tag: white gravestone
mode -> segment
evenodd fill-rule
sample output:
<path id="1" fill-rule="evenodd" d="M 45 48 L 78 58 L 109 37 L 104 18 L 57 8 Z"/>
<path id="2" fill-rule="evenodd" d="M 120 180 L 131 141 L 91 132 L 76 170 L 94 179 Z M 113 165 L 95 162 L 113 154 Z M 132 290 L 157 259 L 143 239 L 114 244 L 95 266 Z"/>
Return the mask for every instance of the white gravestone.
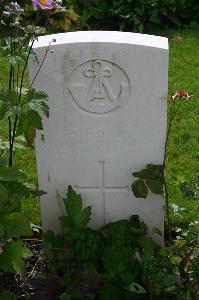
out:
<path id="1" fill-rule="evenodd" d="M 44 130 L 37 132 L 36 145 L 37 163 L 40 189 L 45 190 L 47 195 L 42 196 L 41 207 L 43 228 L 60 231 L 58 216 L 63 214 L 63 204 L 60 197 L 65 195 L 68 185 L 72 185 L 77 192 L 82 194 L 85 206 L 92 205 L 92 219 L 90 223 L 91 227 L 98 228 L 106 223 L 111 222 L 137 214 L 151 228 L 158 227 L 163 233 L 164 225 L 164 203 L 162 197 L 152 194 L 146 199 L 135 199 L 130 186 L 134 180 L 132 173 L 139 170 L 149 163 L 161 164 L 163 160 L 166 129 L 168 58 L 168 42 L 166 38 L 141 34 L 116 32 L 87 31 L 52 35 L 40 37 L 33 47 L 40 64 L 50 43 L 50 50 L 48 54 L 34 85 L 37 89 L 45 91 L 49 97 L 49 104 L 50 114 L 49 119 L 44 119 Z M 33 58 L 29 64 L 30 79 L 33 79 L 38 67 L 38 62 Z M 155 237 L 157 241 L 161 242 L 161 237 Z"/>

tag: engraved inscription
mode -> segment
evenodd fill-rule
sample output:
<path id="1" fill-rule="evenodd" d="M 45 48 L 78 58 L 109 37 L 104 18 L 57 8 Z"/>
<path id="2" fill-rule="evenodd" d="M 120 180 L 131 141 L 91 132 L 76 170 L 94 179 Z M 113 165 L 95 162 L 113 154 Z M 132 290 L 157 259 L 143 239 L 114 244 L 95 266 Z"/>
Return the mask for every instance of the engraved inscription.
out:
<path id="1" fill-rule="evenodd" d="M 106 113 L 112 111 L 117 108 L 125 104 L 129 97 L 130 91 L 130 82 L 127 75 L 119 66 L 112 62 L 98 59 L 92 60 L 79 65 L 72 73 L 70 77 L 69 90 L 73 98 L 78 106 L 82 109 L 89 112 L 100 114 Z"/>
<path id="2" fill-rule="evenodd" d="M 65 118 L 63 126 L 64 129 L 62 138 L 63 144 L 62 151 L 66 151 L 67 155 L 82 156 L 87 156 L 96 154 L 102 154 L 106 156 L 110 156 L 117 155 L 123 153 L 133 153 L 136 151 L 137 143 L 137 136 L 136 132 L 139 127 L 141 122 L 129 122 L 117 120 L 100 120 L 100 118 L 94 128 L 88 125 L 86 120 L 80 119 L 76 120 L 72 120 L 69 118 Z"/>

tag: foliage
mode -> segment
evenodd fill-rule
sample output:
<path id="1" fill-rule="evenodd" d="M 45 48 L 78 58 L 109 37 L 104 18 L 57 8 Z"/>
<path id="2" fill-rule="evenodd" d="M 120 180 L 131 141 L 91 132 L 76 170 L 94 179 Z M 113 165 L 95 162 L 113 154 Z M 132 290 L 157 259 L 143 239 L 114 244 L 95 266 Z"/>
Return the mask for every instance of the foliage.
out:
<path id="1" fill-rule="evenodd" d="M 132 187 L 134 194 L 137 198 L 146 198 L 148 194 L 148 189 L 153 193 L 163 195 L 163 178 L 164 176 L 163 171 L 163 167 L 162 165 L 148 164 L 145 169 L 140 170 L 142 171 L 132 173 L 134 177 L 136 177 L 140 178 L 140 179 L 133 182 Z"/>
<path id="2" fill-rule="evenodd" d="M 199 5 L 197 0 L 155 0 L 115 0 L 111 1 L 105 0 L 81 0 L 78 8 L 80 17 L 77 23 L 80 28 L 89 28 L 115 30 L 120 30 L 140 32 L 148 32 L 160 26 L 182 27 L 184 24 L 188 24 L 193 21 L 198 21 L 199 17 Z M 195 12 L 193 15 L 193 8 Z"/>
<path id="3" fill-rule="evenodd" d="M 18 3 L 12 2 L 4 7 L 5 1 L 0 5 L 3 7 L 2 18 L 0 25 L 1 34 L 0 47 L 3 54 L 9 65 L 10 70 L 7 79 L 7 85 L 3 84 L 0 84 L 0 120 L 8 119 L 8 126 L 9 130 L 8 134 L 9 150 L 9 166 L 13 166 L 13 152 L 15 140 L 18 135 L 24 134 L 26 140 L 28 145 L 31 146 L 34 141 L 36 129 L 42 129 L 42 115 L 48 117 L 48 113 L 47 96 L 44 92 L 36 91 L 33 87 L 34 82 L 43 64 L 48 52 L 49 48 L 47 49 L 35 75 L 28 89 L 24 85 L 24 78 L 29 58 L 32 53 L 33 44 L 38 35 L 42 34 L 42 33 L 45 28 L 37 26 L 39 24 L 31 25 L 27 25 L 24 16 L 24 11 Z"/>
<path id="4" fill-rule="evenodd" d="M 24 174 L 15 167 L 11 168 L 6 166 L 6 159 L 0 158 L 0 269 L 11 272 L 16 272 L 23 276 L 25 275 L 25 264 L 23 259 L 31 255 L 31 253 L 29 249 L 23 246 L 22 240 L 18 239 L 22 236 L 30 236 L 32 233 L 29 222 L 28 223 L 21 211 L 21 199 L 24 197 L 28 197 L 31 193 L 38 194 L 42 193 L 38 191 L 34 187 L 24 183 Z"/>
<path id="5" fill-rule="evenodd" d="M 33 145 L 36 129 L 42 129 L 42 115 L 48 118 L 48 113 L 47 96 L 44 92 L 36 91 L 33 87 L 34 82 L 41 68 L 48 51 L 48 48 L 35 76 L 28 89 L 24 88 L 24 78 L 28 62 L 36 36 L 41 33 L 42 29 L 37 26 L 26 26 L 23 16 L 24 11 L 17 2 L 13 2 L 1 1 L 2 19 L 0 23 L 1 36 L 0 43 L 0 47 L 3 55 L 9 65 L 9 74 L 7 78 L 7 85 L 5 81 L 0 83 L 0 120 L 7 120 L 8 124 L 8 141 L 6 141 L 8 146 L 8 164 L 5 158 L 7 157 L 7 147 L 1 148 L 4 157 L 0 157 L 0 269 L 7 272 L 17 272 L 21 277 L 25 277 L 25 265 L 24 258 L 31 256 L 31 252 L 28 248 L 24 247 L 21 237 L 31 235 L 32 231 L 29 223 L 24 216 L 21 210 L 21 201 L 31 195 L 39 195 L 41 194 L 34 185 L 26 184 L 24 174 L 13 165 L 13 153 L 17 136 L 23 134 L 29 146 Z M 27 44 L 31 40 L 30 46 Z"/>
<path id="6" fill-rule="evenodd" d="M 48 267 L 49 271 L 46 275 L 36 279 L 33 283 L 35 290 L 35 296 L 41 295 L 55 299 L 98 299 L 102 300 L 115 299 L 121 300 L 140 299 L 187 299 L 186 294 L 192 296 L 192 291 L 198 275 L 197 261 L 198 257 L 199 233 L 199 229 L 197 224 L 192 224 L 187 232 L 178 232 L 174 242 L 166 247 L 159 247 L 147 234 L 147 228 L 145 224 L 139 220 L 139 216 L 133 215 L 127 220 L 122 220 L 108 224 L 98 230 L 89 229 L 88 224 L 90 217 L 90 207 L 82 208 L 82 201 L 81 196 L 76 194 L 72 187 L 69 187 L 66 197 L 63 199 L 68 216 L 59 217 L 63 230 L 63 235 L 56 235 L 51 231 L 47 231 L 44 235 L 44 244 L 48 250 Z M 188 282 L 191 285 L 187 287 Z"/>
<path id="7" fill-rule="evenodd" d="M 42 26 L 46 23 L 46 28 L 49 32 L 53 33 L 58 32 L 62 32 L 69 31 L 72 25 L 74 25 L 77 21 L 79 17 L 77 13 L 74 10 L 72 3 L 71 4 L 67 2 L 65 7 L 63 7 L 58 4 L 57 4 L 50 10 L 45 10 L 42 14 L 38 14 L 38 12 L 35 12 L 31 4 L 28 4 L 25 0 L 24 7 L 24 12 L 25 20 L 26 24 L 30 24 L 34 23 L 35 18 L 37 17 L 37 21 L 40 26 Z M 61 1 L 56 1 L 59 2 Z"/>
<path id="8" fill-rule="evenodd" d="M 4 292 L 0 293 L 0 300 L 17 300 L 17 296 L 16 296 L 10 292 L 8 291 L 2 291 Z"/>

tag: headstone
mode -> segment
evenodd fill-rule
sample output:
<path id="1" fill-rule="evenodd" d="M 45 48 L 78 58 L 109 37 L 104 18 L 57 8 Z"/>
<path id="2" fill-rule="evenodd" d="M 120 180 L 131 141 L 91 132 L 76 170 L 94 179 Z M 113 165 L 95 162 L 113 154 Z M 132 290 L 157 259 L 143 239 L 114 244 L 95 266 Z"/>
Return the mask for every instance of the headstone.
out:
<path id="1" fill-rule="evenodd" d="M 36 149 L 39 183 L 40 188 L 48 193 L 42 197 L 41 206 L 43 229 L 60 230 L 58 217 L 63 214 L 63 204 L 60 198 L 65 195 L 68 185 L 72 186 L 77 192 L 82 194 L 85 206 L 92 205 L 92 219 L 90 223 L 91 227 L 98 228 L 104 224 L 137 214 L 149 227 L 151 236 L 153 227 L 158 227 L 163 234 L 164 222 L 164 203 L 161 196 L 150 194 L 147 199 L 136 199 L 132 192 L 131 185 L 136 178 L 132 177 L 133 172 L 138 171 L 149 163 L 161 164 L 163 161 L 166 132 L 168 57 L 168 42 L 166 38 L 141 34 L 116 32 L 87 31 L 83 32 L 65 33 L 40 37 L 33 47 L 38 61 L 33 58 L 29 64 L 30 77 L 32 81 L 38 68 L 38 62 L 41 63 L 48 47 L 52 50 L 48 53 L 33 86 L 37 89 L 45 91 L 49 97 L 49 104 L 50 114 L 49 119 L 44 119 L 44 130 L 37 132 Z M 161 243 L 161 237 L 154 236 L 157 241 Z"/>

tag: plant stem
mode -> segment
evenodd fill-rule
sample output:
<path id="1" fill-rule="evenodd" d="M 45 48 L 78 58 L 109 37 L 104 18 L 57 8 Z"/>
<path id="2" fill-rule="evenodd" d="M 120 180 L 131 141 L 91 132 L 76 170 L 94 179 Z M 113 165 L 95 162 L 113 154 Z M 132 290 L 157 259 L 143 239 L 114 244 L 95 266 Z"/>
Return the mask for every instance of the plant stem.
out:
<path id="1" fill-rule="evenodd" d="M 27 66 L 31 51 L 32 51 L 33 43 L 34 45 L 34 40 L 33 40 L 30 46 L 29 50 L 25 63 L 22 73 L 20 86 L 19 97 L 19 104 L 21 101 L 22 91 L 23 83 L 25 72 Z"/>
<path id="2" fill-rule="evenodd" d="M 8 117 L 8 124 L 9 128 L 8 131 L 9 129 L 8 135 L 9 133 L 9 163 L 8 161 L 9 167 L 12 167 L 12 128 L 11 117 Z M 13 67 L 11 64 L 10 68 L 9 81 L 9 90 L 11 90 L 12 82 L 12 75 L 13 71 Z"/>
<path id="3" fill-rule="evenodd" d="M 167 219 L 168 225 L 169 238 L 170 242 L 172 240 L 171 229 L 171 222 L 169 208 L 169 201 L 168 190 L 165 173 L 166 171 L 166 161 L 168 145 L 169 138 L 172 126 L 172 124 L 177 114 L 177 113 L 183 102 L 182 100 L 176 109 L 177 110 L 172 109 L 172 114 L 168 124 L 167 132 L 166 137 L 164 153 L 163 166 L 163 182 L 165 194 L 165 206 Z"/>

